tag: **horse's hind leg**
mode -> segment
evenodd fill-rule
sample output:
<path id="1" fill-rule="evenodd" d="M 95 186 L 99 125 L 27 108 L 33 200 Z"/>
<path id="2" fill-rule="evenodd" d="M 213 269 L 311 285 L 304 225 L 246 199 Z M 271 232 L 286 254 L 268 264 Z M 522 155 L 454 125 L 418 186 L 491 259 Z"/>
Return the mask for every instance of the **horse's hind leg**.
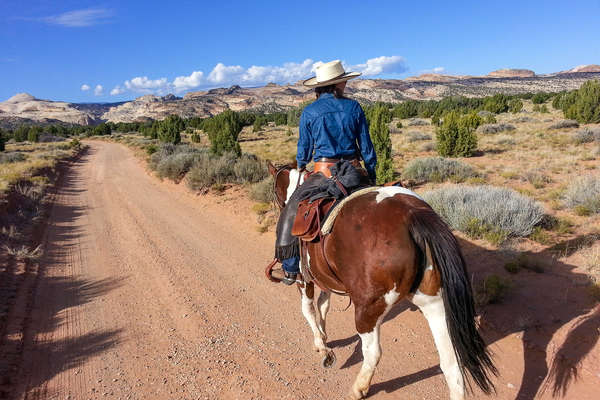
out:
<path id="1" fill-rule="evenodd" d="M 361 369 L 353 385 L 350 395 L 352 399 L 361 399 L 366 397 L 377 365 L 381 357 L 380 334 L 380 326 L 385 316 L 400 297 L 400 293 L 396 292 L 395 287 L 380 298 L 355 304 L 355 321 L 357 330 L 361 339 L 363 359 Z"/>
<path id="2" fill-rule="evenodd" d="M 440 366 L 447 382 L 449 388 L 451 400 L 463 400 L 465 392 L 463 376 L 452 344 L 447 325 L 444 303 L 439 291 L 434 295 L 429 295 L 418 290 L 411 301 L 420 308 L 428 322 L 439 354 L 440 362 Z"/>
<path id="3" fill-rule="evenodd" d="M 302 297 L 302 310 L 303 314 L 310 326 L 314 336 L 314 346 L 317 351 L 323 355 L 322 366 L 326 368 L 332 367 L 335 361 L 335 356 L 332 350 L 325 345 L 326 337 L 325 332 L 321 330 L 320 321 L 318 321 L 313 300 L 314 298 L 314 284 L 312 283 L 305 284 L 299 285 Z"/>

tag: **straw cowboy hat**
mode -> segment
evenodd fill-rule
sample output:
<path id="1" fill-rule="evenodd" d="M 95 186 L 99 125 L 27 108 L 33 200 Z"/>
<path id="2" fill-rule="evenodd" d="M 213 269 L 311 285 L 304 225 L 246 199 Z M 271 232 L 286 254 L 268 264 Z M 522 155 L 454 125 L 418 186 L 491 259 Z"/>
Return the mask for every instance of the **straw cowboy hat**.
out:
<path id="1" fill-rule="evenodd" d="M 349 80 L 357 77 L 362 74 L 358 72 L 345 72 L 340 60 L 336 60 L 319 65 L 316 69 L 316 76 L 306 80 L 302 83 L 306 86 L 311 87 L 319 87 L 326 86 Z"/>

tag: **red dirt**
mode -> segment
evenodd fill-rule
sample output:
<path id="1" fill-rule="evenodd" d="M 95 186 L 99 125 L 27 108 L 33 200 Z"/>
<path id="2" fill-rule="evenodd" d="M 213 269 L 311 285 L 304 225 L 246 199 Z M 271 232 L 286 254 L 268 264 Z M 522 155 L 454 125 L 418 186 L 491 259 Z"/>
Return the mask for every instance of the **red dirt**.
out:
<path id="1" fill-rule="evenodd" d="M 301 313 L 298 290 L 267 282 L 261 271 L 272 257 L 273 235 L 256 233 L 249 201 L 237 196 L 196 196 L 177 185 L 161 182 L 149 175 L 128 149 L 116 144 L 93 142 L 90 150 L 66 174 L 57 193 L 45 238 L 45 249 L 25 331 L 25 339 L 16 381 L 9 384 L 10 399 L 307 399 L 344 397 L 360 367 L 360 342 L 354 330 L 352 309 L 343 312 L 348 300 L 334 296 L 328 320 L 329 345 L 335 349 L 338 362 L 331 370 L 321 370 L 317 353 L 313 352 L 311 332 Z M 545 360 L 551 363 L 557 351 L 561 356 L 555 371 L 563 384 L 575 369 L 578 377 L 566 386 L 566 399 L 595 399 L 600 378 L 600 351 L 597 344 L 600 312 L 591 313 L 592 308 L 566 267 L 564 272 L 521 273 L 520 288 L 532 285 L 532 290 L 517 290 L 506 304 L 486 308 L 482 322 L 495 354 L 501 376 L 497 379 L 498 399 L 530 398 L 544 372 Z M 445 399 L 449 395 L 438 367 L 438 357 L 424 317 L 405 302 L 395 307 L 382 329 L 383 355 L 369 393 L 372 399 Z M 492 253 L 474 243 L 462 243 L 473 272 L 481 273 L 480 263 L 494 264 Z M 551 387 L 534 398 L 551 398 Z M 524 357 L 531 368 L 523 380 Z M 487 398 L 477 391 L 472 398 Z M 583 321 L 573 330 L 575 321 Z"/>

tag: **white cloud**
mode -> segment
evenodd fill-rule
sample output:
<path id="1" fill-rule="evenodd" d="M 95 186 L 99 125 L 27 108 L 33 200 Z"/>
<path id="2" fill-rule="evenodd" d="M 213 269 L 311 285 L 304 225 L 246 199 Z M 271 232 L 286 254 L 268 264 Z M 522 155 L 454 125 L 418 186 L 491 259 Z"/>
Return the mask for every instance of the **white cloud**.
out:
<path id="1" fill-rule="evenodd" d="M 58 25 L 69 27 L 86 27 L 96 25 L 107 21 L 114 14 L 111 10 L 100 8 L 90 8 L 86 9 L 83 9 L 71 11 L 56 15 L 40 18 L 39 20 L 43 21 L 49 24 Z"/>
<path id="2" fill-rule="evenodd" d="M 126 91 L 145 94 L 152 93 L 162 95 L 171 92 L 179 93 L 189 90 L 201 88 L 208 88 L 218 86 L 224 87 L 234 85 L 258 86 L 272 82 L 281 84 L 292 83 L 309 77 L 314 74 L 316 67 L 324 63 L 320 61 L 315 61 L 311 59 L 306 59 L 300 63 L 289 62 L 279 66 L 261 66 L 253 65 L 247 68 L 237 65 L 226 65 L 218 62 L 213 69 L 207 74 L 202 71 L 194 71 L 188 76 L 178 76 L 171 82 L 166 78 L 152 80 L 146 76 L 136 77 L 127 81 L 111 90 L 112 95 L 122 94 Z M 362 72 L 364 76 L 373 76 L 386 73 L 400 73 L 406 71 L 405 58 L 398 56 L 383 56 L 370 59 L 364 63 L 352 66 L 344 64 L 347 71 L 357 71 Z"/>
<path id="3" fill-rule="evenodd" d="M 365 63 L 352 66 L 348 69 L 360 72 L 365 76 L 373 76 L 385 73 L 399 73 L 407 71 L 404 58 L 400 56 L 382 56 L 377 58 L 368 59 Z"/>
<path id="4" fill-rule="evenodd" d="M 86 91 L 90 90 L 91 87 L 89 85 L 85 84 L 83 84 L 80 89 L 82 90 L 80 91 Z"/>
<path id="5" fill-rule="evenodd" d="M 125 88 L 124 90 L 120 85 L 116 85 L 110 92 L 110 95 L 117 95 L 121 94 L 125 92 Z"/>
<path id="6" fill-rule="evenodd" d="M 202 71 L 195 71 L 188 76 L 180 76 L 175 78 L 172 84 L 176 92 L 180 92 L 191 89 L 196 88 L 202 85 L 204 75 Z"/>
<path id="7" fill-rule="evenodd" d="M 227 83 L 236 81 L 240 80 L 240 79 L 244 72 L 244 69 L 240 66 L 226 66 L 222 63 L 218 63 L 213 69 L 208 76 L 208 81 L 212 83 L 219 84 Z"/>
<path id="8" fill-rule="evenodd" d="M 436 73 L 441 73 L 445 71 L 445 68 L 443 67 L 435 67 L 434 69 L 433 67 L 433 72 Z"/>
<path id="9" fill-rule="evenodd" d="M 432 74 L 430 73 L 439 74 L 445 72 L 445 67 L 436 67 L 434 68 L 422 70 L 418 73 L 423 74 Z"/>
<path id="10" fill-rule="evenodd" d="M 167 78 L 162 78 L 154 80 L 149 79 L 146 75 L 142 77 L 136 77 L 130 80 L 125 81 L 124 84 L 125 88 L 134 92 L 143 93 L 157 93 L 161 94 L 167 92 L 170 86 L 167 81 Z"/>
<path id="11" fill-rule="evenodd" d="M 97 96 L 101 96 L 103 93 L 103 86 L 99 84 L 94 88 L 94 94 Z"/>

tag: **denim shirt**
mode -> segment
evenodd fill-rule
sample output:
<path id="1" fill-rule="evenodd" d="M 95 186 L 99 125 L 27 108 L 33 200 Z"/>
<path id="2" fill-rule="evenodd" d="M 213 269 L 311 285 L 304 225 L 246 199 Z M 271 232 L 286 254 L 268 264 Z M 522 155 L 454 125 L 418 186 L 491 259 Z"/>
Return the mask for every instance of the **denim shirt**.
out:
<path id="1" fill-rule="evenodd" d="M 299 139 L 297 147 L 297 162 L 300 169 L 310 162 L 314 150 L 314 161 L 322 157 L 331 158 L 339 158 L 343 156 L 361 155 L 370 178 L 375 179 L 376 154 L 370 137 L 367 120 L 361 107 L 357 101 L 344 98 L 336 98 L 333 94 L 324 93 L 314 102 L 306 107 L 301 115 L 299 127 Z"/>

